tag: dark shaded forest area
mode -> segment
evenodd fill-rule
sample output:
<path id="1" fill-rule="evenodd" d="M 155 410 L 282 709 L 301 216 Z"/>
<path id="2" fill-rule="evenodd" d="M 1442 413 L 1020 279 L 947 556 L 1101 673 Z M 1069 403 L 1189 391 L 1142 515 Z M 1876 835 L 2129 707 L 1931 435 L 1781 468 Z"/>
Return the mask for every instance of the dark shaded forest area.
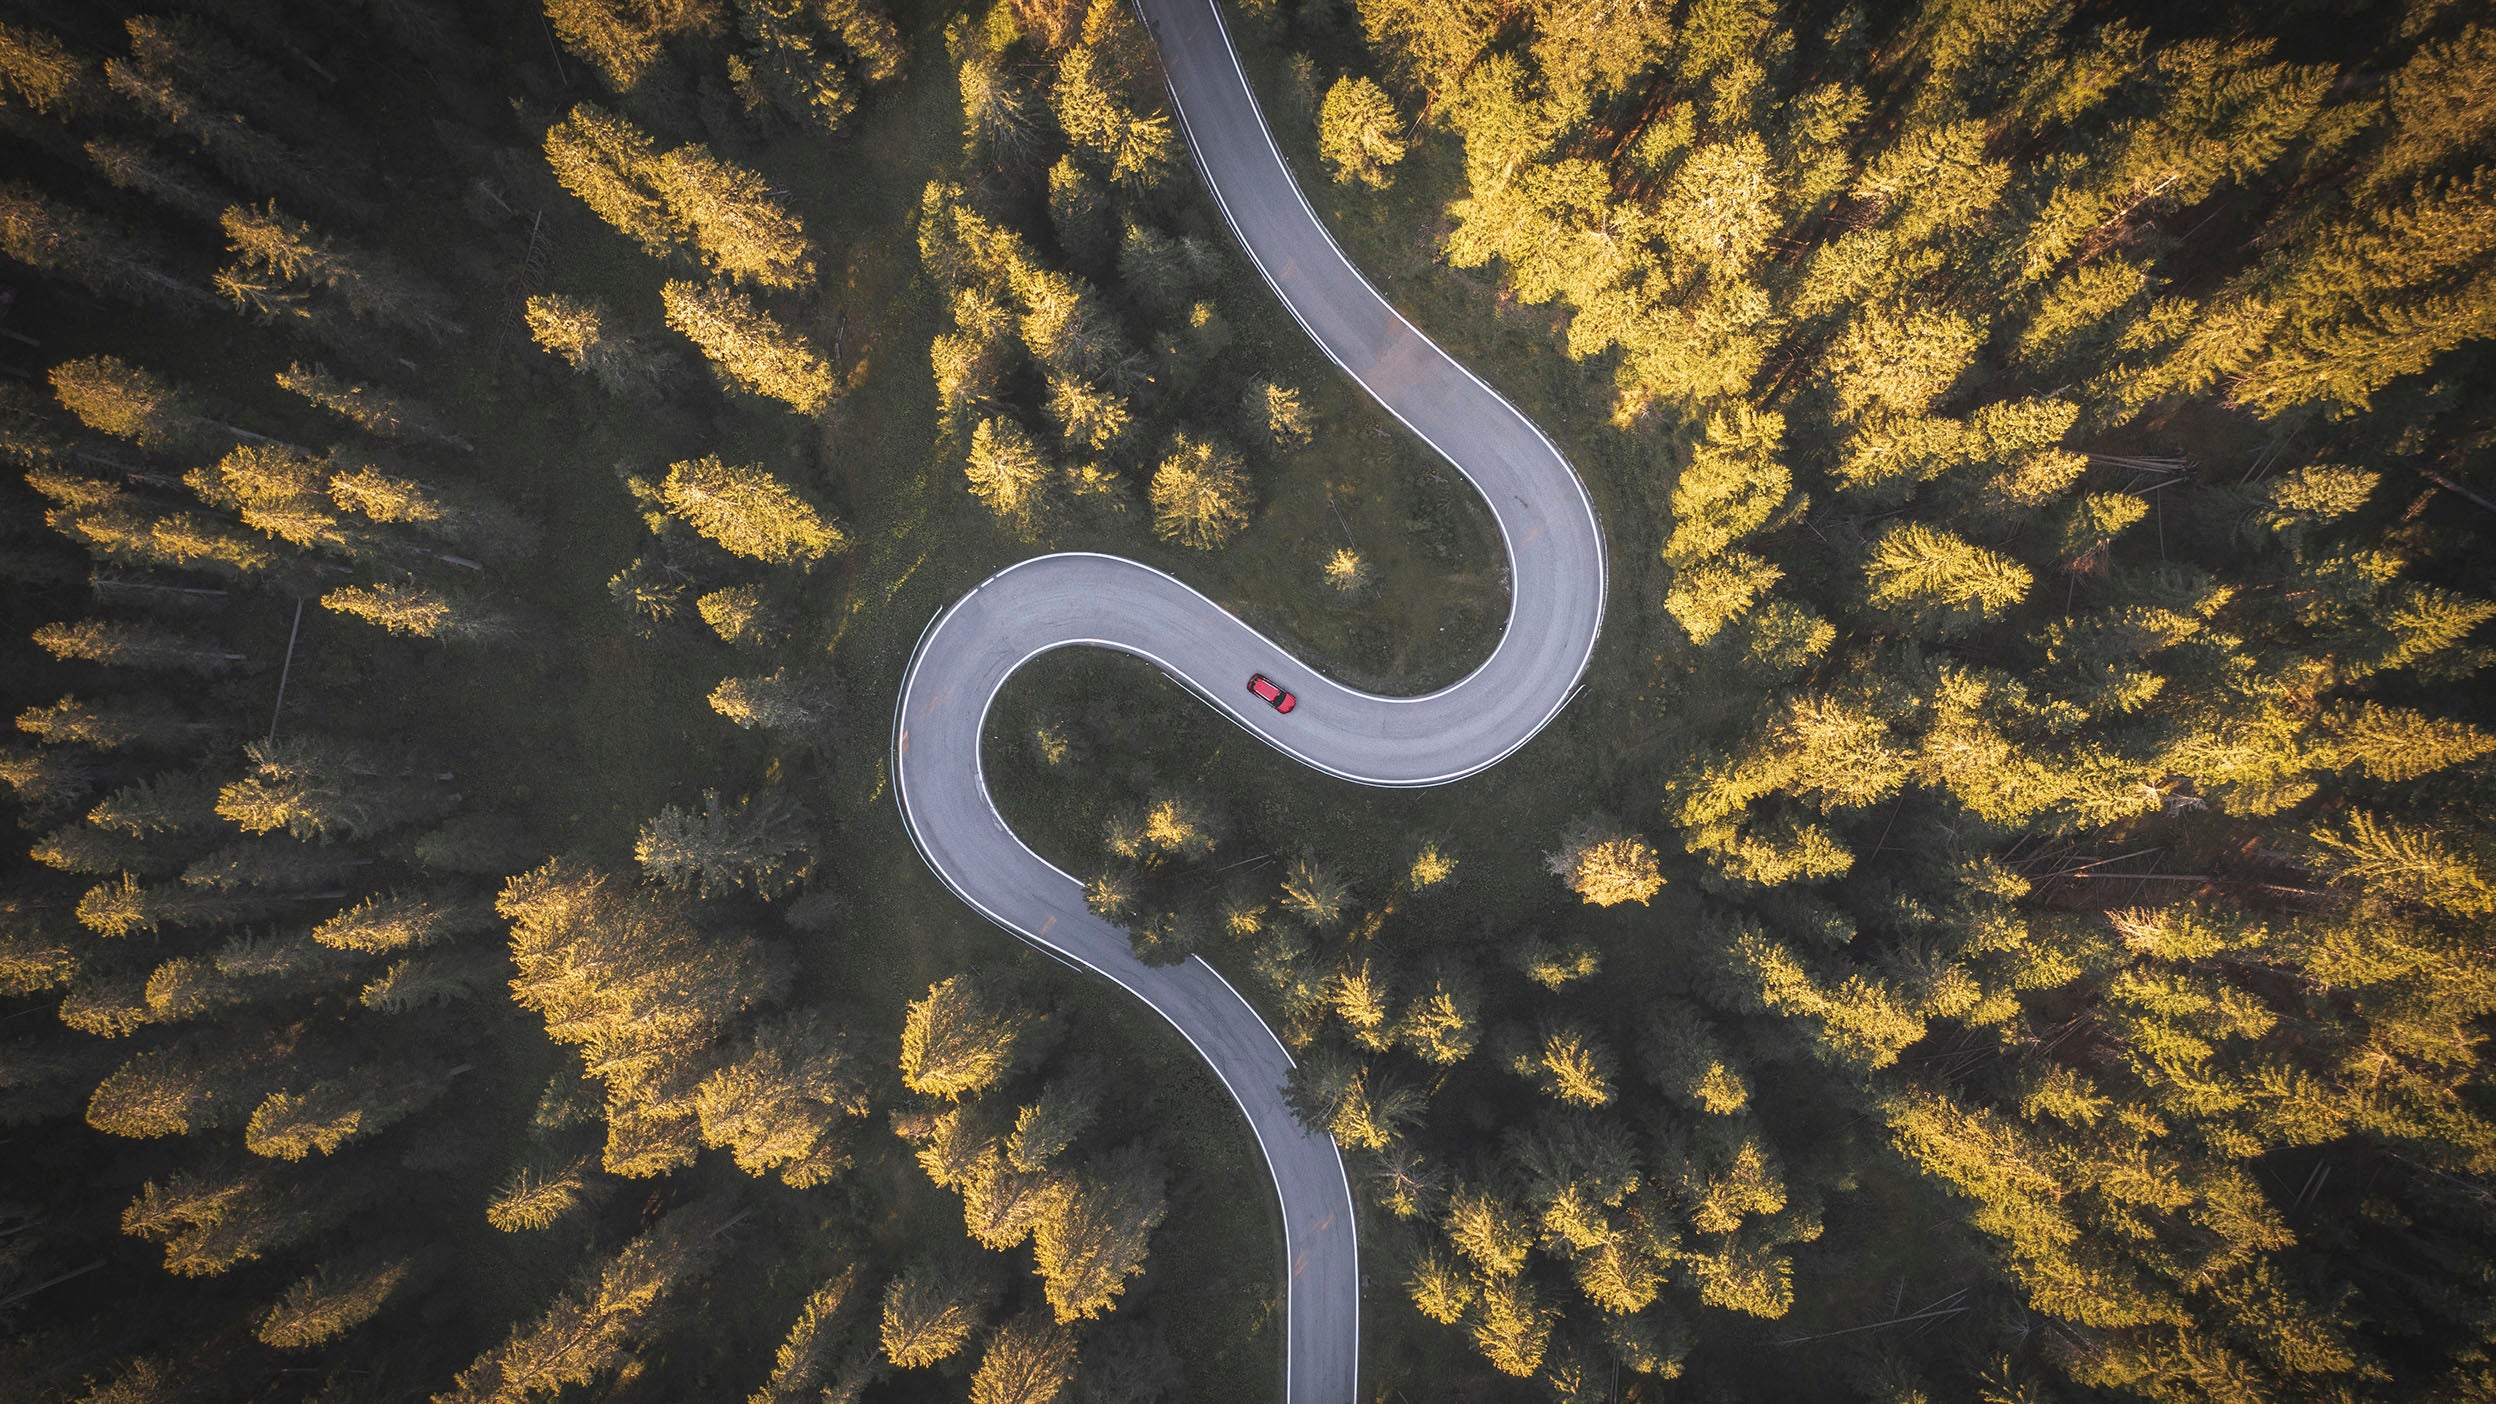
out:
<path id="1" fill-rule="evenodd" d="M 1201 196 L 1140 25 L 1116 0 L 0 1 L 0 647 L 14 816 L 0 920 L 0 1399 L 965 1399 L 991 1404 L 1280 1398 L 1281 1237 L 1264 1171 L 1220 1086 L 1152 1016 L 979 923 L 920 868 L 885 789 L 890 701 L 920 627 L 973 581 L 1041 548 L 1107 549 L 1165 565 L 1338 676 L 1390 691 L 1436 687 L 1480 659 L 1505 605 L 1481 506 L 1305 344 Z M 1048 658 L 999 703 L 988 757 L 999 804 L 1155 962 L 1204 956 L 1256 1002 L 1299 1061 L 1294 1103 L 1345 1148 L 1362 1208 L 1367 1398 L 2472 1401 L 2496 1395 L 2496 1114 L 2485 1069 L 2496 858 L 2489 794 L 2496 33 L 2469 5 L 1936 0 L 1914 5 L 1246 0 L 1230 14 L 1280 144 L 1355 258 L 1426 328 L 1553 432 L 1602 507 L 1615 594 L 1585 695 L 1516 761 L 1440 793 L 1356 793 L 1265 754 L 1135 663 Z"/>

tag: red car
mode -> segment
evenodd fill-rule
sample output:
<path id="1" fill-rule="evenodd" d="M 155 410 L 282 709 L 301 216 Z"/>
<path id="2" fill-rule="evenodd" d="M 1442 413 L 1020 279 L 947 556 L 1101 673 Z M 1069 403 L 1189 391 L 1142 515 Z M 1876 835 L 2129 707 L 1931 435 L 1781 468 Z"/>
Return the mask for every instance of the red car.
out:
<path id="1" fill-rule="evenodd" d="M 1252 675 L 1248 683 L 1248 690 L 1274 707 L 1278 713 L 1290 713 L 1296 706 L 1296 697 L 1276 684 L 1260 672 Z"/>

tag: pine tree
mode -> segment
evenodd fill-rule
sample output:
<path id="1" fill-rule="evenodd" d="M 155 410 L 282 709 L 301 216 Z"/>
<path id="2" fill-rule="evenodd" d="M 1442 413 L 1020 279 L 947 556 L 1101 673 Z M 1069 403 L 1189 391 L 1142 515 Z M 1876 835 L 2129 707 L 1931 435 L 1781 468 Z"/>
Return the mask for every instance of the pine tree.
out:
<path id="1" fill-rule="evenodd" d="M 329 1156 L 344 1144 L 381 1131 L 437 1100 L 447 1089 L 447 1081 L 434 1069 L 366 1064 L 306 1084 L 303 1091 L 274 1091 L 252 1112 L 245 1130 L 245 1144 L 254 1154 L 292 1162 L 313 1154 Z"/>
<path id="2" fill-rule="evenodd" d="M 1533 1046 L 1515 1058 L 1513 1065 L 1557 1101 L 1574 1106 L 1603 1107 L 1615 1100 L 1617 1085 L 1615 1059 L 1604 1045 L 1574 1026 L 1562 1025 L 1541 1030 Z"/>
<path id="3" fill-rule="evenodd" d="M 777 1352 L 773 1370 L 763 1386 L 748 1398 L 747 1404 L 795 1404 L 832 1395 L 823 1388 L 836 1363 L 834 1355 L 844 1341 L 843 1325 L 855 1306 L 850 1300 L 858 1285 L 859 1269 L 854 1265 L 844 1268 L 810 1293 Z"/>
<path id="4" fill-rule="evenodd" d="M 2406 708 L 2385 707 L 2372 701 L 2337 710 L 2326 722 L 2339 763 L 2378 781 L 2402 782 L 2474 760 L 2496 749 L 2496 738 L 2463 721 L 2429 716 Z"/>
<path id="5" fill-rule="evenodd" d="M 537 1324 L 516 1327 L 504 1344 L 485 1353 L 458 1375 L 454 1389 L 436 1397 L 450 1404 L 484 1404 L 488 1401 L 526 1401 L 558 1394 L 565 1385 L 590 1385 L 631 1360 L 634 1344 L 645 1324 L 672 1296 L 711 1267 L 727 1249 L 726 1235 L 742 1217 L 721 1199 L 699 1200 L 669 1212 L 552 1304 Z"/>
<path id="6" fill-rule="evenodd" d="M 2307 834 L 2308 859 L 2320 873 L 2396 900 L 2410 901 L 2466 919 L 2496 912 L 2496 876 L 2484 854 L 2472 852 L 2446 834 L 2355 810 L 2339 820 L 2318 825 Z"/>
<path id="7" fill-rule="evenodd" d="M 1246 527 L 1253 494 L 1236 453 L 1217 442 L 1180 436 L 1155 471 L 1150 490 L 1157 536 L 1191 547 L 1208 550 L 1221 546 Z"/>
<path id="8" fill-rule="evenodd" d="M 768 675 L 724 678 L 708 696 L 712 709 L 742 728 L 769 730 L 806 744 L 825 739 L 838 713 L 837 694 L 829 679 L 782 667 Z"/>
<path id="9" fill-rule="evenodd" d="M 1318 149 L 1339 184 L 1358 183 L 1382 189 L 1393 181 L 1388 169 L 1402 160 L 1406 149 L 1400 131 L 1404 124 L 1387 94 L 1366 77 L 1348 76 L 1339 78 L 1326 93 L 1319 117 Z"/>
<path id="10" fill-rule="evenodd" d="M 1061 156 L 1048 173 L 1050 222 L 1060 248 L 1078 267 L 1097 268 L 1108 263 L 1115 245 L 1109 202 L 1096 184 L 1069 156 Z"/>
<path id="11" fill-rule="evenodd" d="M 5 92 L 12 103 L 43 117 L 59 109 L 65 113 L 84 104 L 91 81 L 89 63 L 50 32 L 8 23 L 0 26 L 0 92 Z"/>
<path id="12" fill-rule="evenodd" d="M 766 649 L 781 643 L 787 631 L 784 614 L 759 585 L 745 585 L 709 592 L 696 599 L 696 612 L 725 643 L 739 647 Z"/>
<path id="13" fill-rule="evenodd" d="M 1049 415 L 1061 425 L 1061 433 L 1067 442 L 1096 450 L 1107 450 L 1123 436 L 1132 418 L 1127 398 L 1071 375 L 1049 376 L 1047 406 Z"/>
<path id="14" fill-rule="evenodd" d="M 164 1243 L 167 1270 L 179 1276 L 213 1276 L 292 1246 L 336 1224 L 357 1202 L 352 1187 L 329 1188 L 268 1178 L 256 1168 L 202 1173 L 177 1172 L 163 1181 L 148 1181 L 121 1216 L 122 1229 L 133 1236 Z"/>
<path id="15" fill-rule="evenodd" d="M 1243 392 L 1241 403 L 1241 425 L 1249 441 L 1276 453 L 1293 453 L 1308 446 L 1314 434 L 1313 420 L 1298 390 L 1268 381 L 1253 383 Z"/>
<path id="16" fill-rule="evenodd" d="M 1963 633 L 2024 600 L 2034 579 L 2027 569 L 2006 556 L 1972 544 L 1946 531 L 1914 522 L 1894 524 L 1875 539 L 1865 563 L 1866 599 L 1876 609 L 1890 611 L 1942 637 Z"/>
<path id="17" fill-rule="evenodd" d="M 409 440 L 472 452 L 473 447 L 432 405 L 373 384 L 340 379 L 322 366 L 295 362 L 275 376 L 277 385 L 368 433 L 384 438 Z"/>
<path id="18" fill-rule="evenodd" d="M 304 157 L 295 147 L 225 103 L 203 94 L 186 81 L 190 76 L 134 57 L 107 59 L 102 67 L 110 92 L 204 157 L 222 176 L 245 189 L 339 209 L 355 204 L 338 174 Z M 237 70 L 234 89 L 261 90 Z M 198 66 L 204 71 L 222 71 L 212 62 Z"/>
<path id="19" fill-rule="evenodd" d="M 220 219 L 234 261 L 218 278 L 219 289 L 237 306 L 268 321 L 279 309 L 295 316 L 319 315 L 332 301 L 356 319 L 395 327 L 440 343 L 464 336 L 466 329 L 450 315 L 448 300 L 426 280 L 378 254 L 348 245 L 287 214 L 272 201 L 259 208 L 233 206 Z"/>
<path id="20" fill-rule="evenodd" d="M 1115 79 L 1103 70 L 1114 69 L 1114 61 L 1105 61 L 1101 50 L 1089 43 L 1065 50 L 1049 97 L 1060 127 L 1079 150 L 1090 155 L 1113 182 L 1141 192 L 1160 184 L 1175 170 L 1177 139 L 1169 116 L 1159 113 L 1140 113 L 1115 90 Z"/>
<path id="21" fill-rule="evenodd" d="M 658 493 L 667 508 L 706 538 L 736 555 L 775 564 L 809 565 L 846 548 L 845 534 L 806 500 L 759 465 L 730 465 L 715 456 L 673 464 Z"/>
<path id="22" fill-rule="evenodd" d="M 984 1322 L 988 1305 L 971 1272 L 950 1258 L 921 1258 L 887 1286 L 883 1303 L 880 1331 L 883 1350 L 895 1368 L 910 1369 L 938 1364 L 963 1350 Z"/>
<path id="23" fill-rule="evenodd" d="M 174 258 L 159 242 L 18 182 L 0 183 L 0 254 L 42 273 L 68 280 L 99 295 L 157 307 L 173 312 L 197 312 L 215 304 L 208 291 L 172 273 Z"/>
<path id="24" fill-rule="evenodd" d="M 837 131 L 858 103 L 857 91 L 835 56 L 826 55 L 806 19 L 805 9 L 791 0 L 738 0 L 738 28 L 747 52 L 729 58 L 729 77 L 751 111 L 774 107 L 785 117 L 825 132 Z"/>
<path id="25" fill-rule="evenodd" d="M 433 789 L 426 781 L 386 779 L 372 759 L 353 747 L 332 741 L 295 736 L 272 743 L 251 743 L 243 749 L 252 766 L 244 777 L 218 788 L 215 812 L 251 835 L 282 830 L 301 840 L 357 840 L 442 814 L 456 798 Z"/>
<path id="26" fill-rule="evenodd" d="M 214 724 L 189 720 L 182 711 L 164 699 L 149 694 L 126 693 L 93 702 L 68 695 L 47 706 L 32 706 L 17 714 L 15 727 L 47 745 L 78 745 L 101 751 L 129 750 L 186 750 L 198 744 Z"/>
<path id="27" fill-rule="evenodd" d="M 311 1273 L 297 1280 L 261 1319 L 254 1332 L 263 1343 L 284 1350 L 306 1350 L 325 1344 L 375 1318 L 415 1276 L 416 1264 L 412 1258 L 374 1257 L 323 1262 Z"/>
<path id="28" fill-rule="evenodd" d="M 157 671 L 178 671 L 209 675 L 225 672 L 247 659 L 247 655 L 169 630 L 135 621 L 90 619 L 44 625 L 32 635 L 35 643 L 56 658 L 80 660 L 108 666 Z"/>
<path id="29" fill-rule="evenodd" d="M 638 887 L 577 863 L 559 860 L 509 881 L 497 901 L 497 910 L 512 922 L 513 996 L 522 1006 L 544 1017 L 551 1035 L 582 1047 L 591 1073 L 607 1085 L 609 1100 L 607 1169 L 626 1176 L 659 1174 L 691 1161 L 698 1150 L 698 1121 L 689 1099 L 700 1064 L 688 1061 L 720 1039 L 739 1015 L 784 991 L 790 974 L 785 953 L 749 936 L 715 939 L 694 928 L 688 906 L 659 889 Z"/>
<path id="30" fill-rule="evenodd" d="M 780 400 L 802 414 L 815 415 L 829 407 L 843 388 L 829 365 L 805 340 L 795 335 L 747 297 L 728 288 L 670 280 L 661 291 L 668 325 L 691 340 L 734 386 L 765 398 Z"/>
<path id="31" fill-rule="evenodd" d="M 548 131 L 543 145 L 557 180 L 608 223 L 658 257 L 688 246 L 706 270 L 730 280 L 767 288 L 801 288 L 812 282 L 814 249 L 797 222 L 756 172 L 721 160 L 700 144 L 689 144 L 661 153 L 651 139 L 624 119 L 584 102 Z"/>
<path id="32" fill-rule="evenodd" d="M 964 469 L 973 495 L 994 514 L 1021 531 L 1032 531 L 1044 506 L 1055 472 L 1027 431 L 1011 417 L 983 418 L 973 429 Z"/>
<path id="33" fill-rule="evenodd" d="M 1077 1361 L 1076 1338 L 1065 1328 L 1036 1314 L 1023 1314 L 1001 1323 L 990 1335 L 972 1380 L 970 1398 L 973 1404 L 1052 1404 L 1073 1380 Z"/>
<path id="34" fill-rule="evenodd" d="M 842 1120 L 864 1116 L 869 1106 L 867 1088 L 849 1064 L 842 1034 L 819 1012 L 806 1009 L 758 1026 L 742 1056 L 706 1076 L 693 1094 L 705 1144 L 729 1149 L 740 1169 L 757 1176 L 777 1169 L 786 1183 L 801 1189 L 824 1183 L 848 1164 L 838 1133 Z"/>
<path id="35" fill-rule="evenodd" d="M 700 814 L 671 805 L 644 826 L 635 844 L 635 858 L 650 876 L 672 888 L 698 888 L 703 894 L 742 887 L 766 896 L 776 896 L 801 879 L 810 863 L 812 819 L 803 805 L 774 790 L 742 797 L 732 805 L 722 805 L 716 791 L 705 791 Z"/>
<path id="36" fill-rule="evenodd" d="M 261 1056 L 199 1037 L 134 1054 L 97 1084 L 86 1106 L 87 1123 L 109 1135 L 137 1139 L 188 1135 L 234 1123 L 246 1116 L 266 1076 Z"/>
<path id="37" fill-rule="evenodd" d="M 1323 927 L 1340 922 L 1346 915 L 1353 898 L 1352 890 L 1342 877 L 1313 854 L 1303 854 L 1295 859 L 1286 872 L 1281 889 L 1282 905 L 1312 926 Z"/>
<path id="38" fill-rule="evenodd" d="M 517 632 L 507 619 L 473 600 L 406 583 L 381 583 L 368 586 L 346 586 L 324 593 L 318 601 L 324 609 L 362 619 L 391 633 L 433 639 L 484 642 L 505 641 Z"/>
<path id="39" fill-rule="evenodd" d="M 1653 851 L 1645 841 L 1612 828 L 1597 819 L 1582 820 L 1563 835 L 1561 849 L 1547 856 L 1546 866 L 1589 905 L 1609 906 L 1630 900 L 1643 905 L 1665 885 Z"/>
<path id="40" fill-rule="evenodd" d="M 89 427 L 123 439 L 152 452 L 172 454 L 214 454 L 241 435 L 210 417 L 200 399 L 147 371 L 110 356 L 90 356 L 55 364 L 47 375 L 59 401 Z"/>
<path id="41" fill-rule="evenodd" d="M 593 69 L 611 90 L 621 94 L 637 89 L 662 61 L 667 40 L 713 28 L 716 6 L 700 0 L 542 0 L 546 17 L 553 31 L 568 50 Z"/>
<path id="42" fill-rule="evenodd" d="M 523 1166 L 502 1183 L 487 1206 L 486 1216 L 491 1226 L 505 1233 L 538 1231 L 552 1226 L 589 1199 L 588 1163 L 577 1161 L 551 1170 Z"/>
<path id="43" fill-rule="evenodd" d="M 900 1064 L 905 1084 L 914 1092 L 955 1100 L 996 1086 L 1014 1066 L 1021 1043 L 1031 1030 L 1030 1018 L 1005 1008 L 970 976 L 956 975 L 931 986 L 926 997 L 909 1005 L 903 1035 Z"/>
<path id="44" fill-rule="evenodd" d="M 655 394 L 665 387 L 671 376 L 663 355 L 633 334 L 618 329 L 608 308 L 597 300 L 557 294 L 537 294 L 528 298 L 524 312 L 533 337 L 540 346 L 593 378 L 609 393 L 621 397 Z"/>
<path id="45" fill-rule="evenodd" d="M 1087 1320 L 1112 1310 L 1128 1278 L 1143 1273 L 1150 1233 L 1167 1215 L 1163 1171 L 1133 1146 L 1082 1172 L 1054 1212 L 1041 1216 L 1033 1231 L 1034 1254 L 1044 1282 L 1044 1293 L 1059 1323 Z"/>
<path id="46" fill-rule="evenodd" d="M 964 55 L 958 74 L 965 140 L 982 147 L 1002 165 L 1015 166 L 1036 149 L 1038 137 L 1029 94 L 1009 73 L 997 56 L 982 51 Z"/>

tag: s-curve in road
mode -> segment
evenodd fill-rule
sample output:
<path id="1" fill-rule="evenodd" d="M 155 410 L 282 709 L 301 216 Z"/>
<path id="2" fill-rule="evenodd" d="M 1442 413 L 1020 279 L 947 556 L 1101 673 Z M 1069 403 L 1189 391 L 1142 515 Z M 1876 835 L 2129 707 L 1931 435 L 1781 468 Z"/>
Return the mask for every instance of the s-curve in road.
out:
<path id="1" fill-rule="evenodd" d="M 1414 329 L 1351 266 L 1306 202 L 1272 141 L 1212 0 L 1140 0 L 1190 146 L 1243 247 L 1311 337 L 1390 412 L 1456 466 L 1487 499 L 1510 557 L 1511 605 L 1506 630 L 1489 659 L 1459 683 L 1423 697 L 1379 697 L 1334 684 L 1179 580 L 1136 562 L 1097 554 L 1042 555 L 995 574 L 933 620 L 912 659 L 897 703 L 893 777 L 905 824 L 929 865 L 963 899 L 997 924 L 1116 981 L 1168 1019 L 1215 1069 L 1245 1113 L 1274 1178 L 1286 1231 L 1287 1391 L 1290 1404 L 1350 1404 L 1357 1394 L 1359 1275 L 1351 1190 L 1335 1145 L 1295 1121 L 1282 1094 L 1291 1059 L 1250 1006 L 1201 958 L 1162 968 L 1138 963 L 1123 932 L 1089 912 L 1078 881 L 1042 860 L 1009 831 L 986 795 L 979 743 L 988 708 L 1011 674 L 1041 652 L 1079 644 L 1144 657 L 1278 750 L 1334 776 L 1377 786 L 1433 786 L 1483 770 L 1521 747 L 1561 709 L 1585 668 L 1600 630 L 1606 578 L 1601 532 L 1585 490 L 1554 446 L 1514 408 Z M 1298 693 L 1295 710 L 1279 714 L 1246 689 L 1257 672 Z"/>

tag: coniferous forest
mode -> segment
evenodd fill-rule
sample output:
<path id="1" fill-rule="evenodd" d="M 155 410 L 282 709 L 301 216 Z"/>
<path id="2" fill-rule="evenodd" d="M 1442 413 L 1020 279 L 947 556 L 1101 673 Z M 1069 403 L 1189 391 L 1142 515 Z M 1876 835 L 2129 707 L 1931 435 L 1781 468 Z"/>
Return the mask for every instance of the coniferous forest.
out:
<path id="1" fill-rule="evenodd" d="M 1151 1011 L 984 923 L 921 865 L 889 792 L 893 696 L 924 625 L 975 582 L 1039 550 L 1102 549 L 1165 567 L 1347 683 L 1422 693 L 1472 669 L 1506 617 L 1500 534 L 1470 487 L 1324 360 L 1245 259 L 1193 167 L 1142 22 L 1115 0 L 0 0 L 0 775 L 17 829 L 0 862 L 0 1401 L 713 1399 L 1125 1404 L 1282 1398 L 1283 1233 L 1264 1163 L 1219 1081 Z M 1343 1147 L 1361 1217 L 1363 1398 L 1505 1401 L 2490 1401 L 2496 1389 L 2496 213 L 2496 15 L 2463 0 L 1236 0 L 1224 10 L 1277 142 L 1321 216 L 1382 292 L 1547 431 L 1584 477 L 1609 539 L 1607 628 L 1580 696 L 1516 758 L 1440 791 L 1359 790 L 1276 757 L 1140 661 L 1079 649 L 1032 662 L 988 718 L 986 776 L 1003 814 L 1156 964 L 1203 956 L 1257 1006 L 1294 1056 L 1293 1108 Z"/>

